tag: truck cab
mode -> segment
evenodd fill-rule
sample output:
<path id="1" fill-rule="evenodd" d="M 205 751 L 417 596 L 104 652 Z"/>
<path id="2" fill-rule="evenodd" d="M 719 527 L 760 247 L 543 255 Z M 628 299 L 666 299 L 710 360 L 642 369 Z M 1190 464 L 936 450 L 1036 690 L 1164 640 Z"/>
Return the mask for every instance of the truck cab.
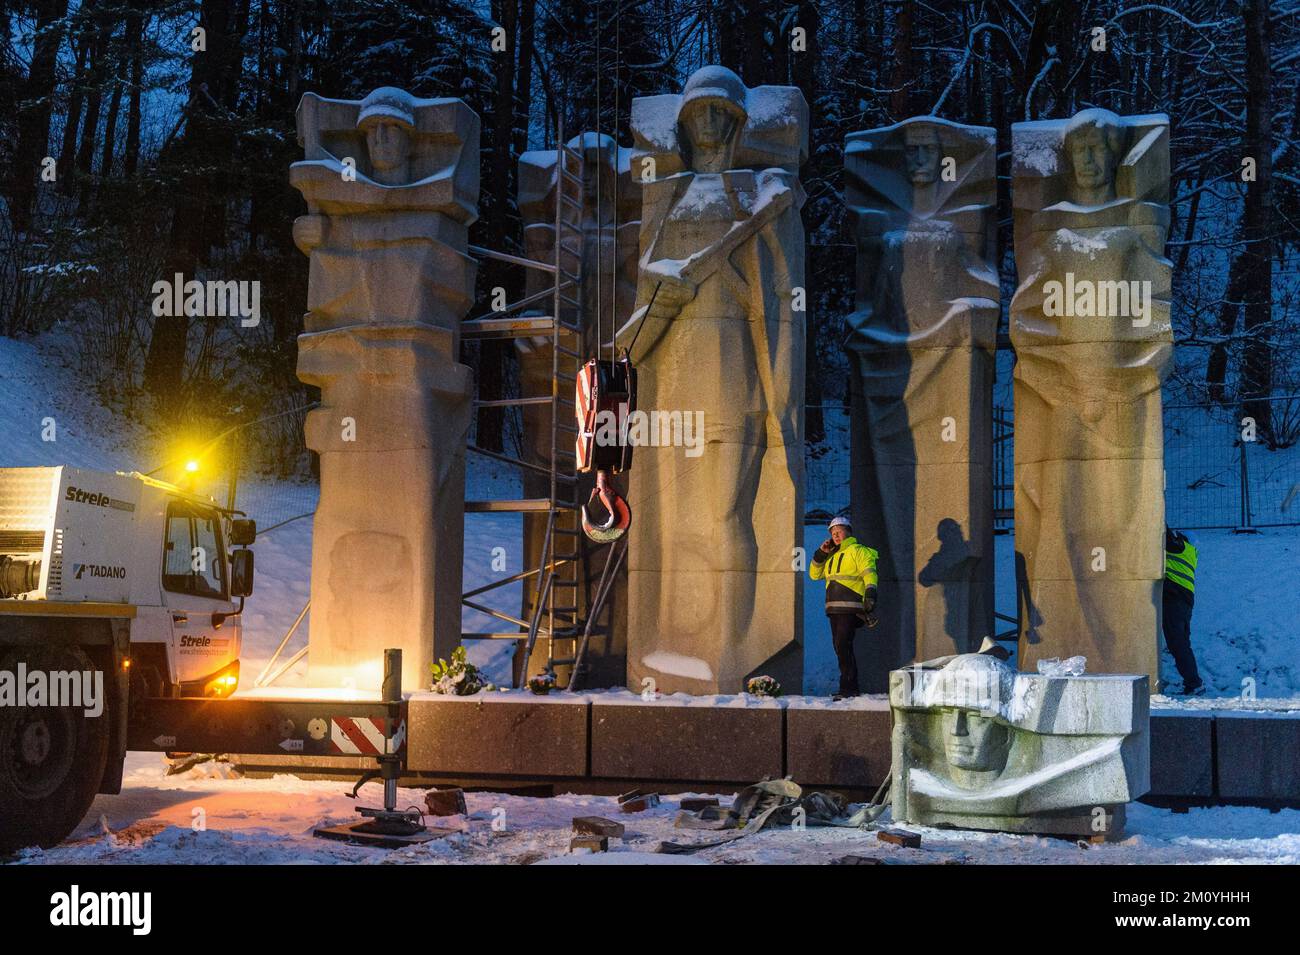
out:
<path id="1" fill-rule="evenodd" d="M 242 600 L 252 592 L 254 525 L 200 495 L 137 473 L 109 473 L 69 467 L 0 468 L 0 818 L 6 819 L 0 852 L 26 844 L 54 844 L 77 825 L 97 792 L 118 793 L 132 709 L 153 698 L 225 698 L 238 687 Z M 55 696 L 55 689 L 78 690 L 77 706 Z"/>

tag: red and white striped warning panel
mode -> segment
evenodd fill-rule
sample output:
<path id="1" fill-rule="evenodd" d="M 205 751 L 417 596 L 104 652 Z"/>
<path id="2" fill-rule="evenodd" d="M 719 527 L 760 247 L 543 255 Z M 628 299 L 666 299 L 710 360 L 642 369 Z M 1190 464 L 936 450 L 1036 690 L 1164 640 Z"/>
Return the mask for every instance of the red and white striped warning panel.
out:
<path id="1" fill-rule="evenodd" d="M 400 752 L 405 742 L 406 731 L 404 720 L 399 722 L 392 741 L 386 740 L 384 732 L 385 719 L 378 717 L 332 717 L 330 731 L 330 753 L 345 755 L 377 755 Z"/>

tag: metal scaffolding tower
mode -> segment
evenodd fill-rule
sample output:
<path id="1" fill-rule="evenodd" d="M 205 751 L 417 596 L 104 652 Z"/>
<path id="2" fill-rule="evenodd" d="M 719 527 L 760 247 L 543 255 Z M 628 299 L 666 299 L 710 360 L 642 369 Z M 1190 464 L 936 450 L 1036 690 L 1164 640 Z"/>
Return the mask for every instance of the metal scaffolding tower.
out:
<path id="1" fill-rule="evenodd" d="M 538 566 L 462 594 L 463 605 L 521 629 L 515 631 L 462 633 L 462 639 L 525 640 L 522 679 L 527 679 L 529 659 L 542 641 L 547 657 L 547 670 L 563 665 L 580 666 L 586 616 L 582 598 L 584 552 L 577 497 L 575 391 L 577 376 L 585 360 L 581 290 L 583 251 L 583 152 L 566 146 L 562 118 L 557 124 L 553 259 L 546 262 L 470 245 L 470 254 L 548 273 L 553 278 L 550 287 L 524 297 L 487 316 L 468 319 L 462 325 L 462 335 L 471 340 L 549 337 L 551 349 L 550 394 L 475 401 L 476 408 L 495 407 L 549 406 L 549 466 L 469 444 L 470 451 L 549 479 L 548 497 L 466 500 L 465 513 L 510 512 L 547 515 L 546 530 Z M 503 586 L 536 577 L 531 610 L 528 620 L 484 606 L 473 598 Z M 526 315 L 521 313 L 550 299 L 550 315 Z M 571 649 L 562 656 L 556 649 L 567 641 Z"/>

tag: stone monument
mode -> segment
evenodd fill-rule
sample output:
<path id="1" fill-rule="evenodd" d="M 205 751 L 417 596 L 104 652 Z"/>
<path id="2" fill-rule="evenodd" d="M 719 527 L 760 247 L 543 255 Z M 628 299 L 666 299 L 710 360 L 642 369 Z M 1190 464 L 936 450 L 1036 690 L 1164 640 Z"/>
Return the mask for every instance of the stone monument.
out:
<path id="1" fill-rule="evenodd" d="M 869 691 L 884 692 L 890 670 L 913 660 L 975 650 L 993 632 L 992 391 L 999 298 L 996 252 L 995 130 L 919 116 L 891 126 L 848 135 L 845 154 L 846 195 L 857 251 L 857 297 L 846 345 L 850 358 L 852 523 L 857 539 L 879 551 L 879 629 L 871 631 L 859 656 L 860 684 Z"/>
<path id="2" fill-rule="evenodd" d="M 802 189 L 796 173 L 807 152 L 807 105 L 797 88 L 767 86 L 748 89 L 732 71 L 711 65 L 689 77 L 682 94 L 636 98 L 631 109 L 635 148 L 631 169 L 643 186 L 638 305 L 647 308 L 643 328 L 636 315 L 619 335 L 621 343 L 639 335 L 631 355 L 639 370 L 639 409 L 703 423 L 703 445 L 697 454 L 678 445 L 638 448 L 631 473 L 629 501 L 635 516 L 629 536 L 628 670 L 634 690 L 648 677 L 661 690 L 702 694 L 741 691 L 748 676 L 767 672 L 792 691 L 802 683 L 802 579 L 793 564 L 794 547 L 802 545 L 804 352 Z"/>
<path id="3" fill-rule="evenodd" d="M 566 229 L 560 262 L 568 272 L 581 275 L 579 291 L 564 293 L 581 304 L 581 323 L 585 331 L 579 349 L 584 357 L 612 358 L 608 345 L 616 329 L 629 318 L 635 305 L 641 202 L 640 182 L 631 176 L 631 149 L 617 146 L 612 137 L 589 132 L 572 138 L 567 145 L 583 155 L 581 188 L 568 179 L 567 195 L 580 205 L 581 257 L 570 252 L 578 238 Z M 553 264 L 556 250 L 557 149 L 527 151 L 519 159 L 518 205 L 524 224 L 524 247 L 527 257 Z M 582 687 L 622 686 L 626 681 L 626 563 L 595 625 L 587 654 Z M 540 336 L 516 340 L 521 378 L 521 395 L 545 395 L 551 393 L 552 339 Z M 523 406 L 524 459 L 547 467 L 550 462 L 549 406 Z M 545 514 L 524 514 L 524 569 L 539 565 L 547 521 Z M 604 559 L 602 550 L 599 559 L 591 561 L 576 603 L 585 607 L 599 582 Z M 524 470 L 524 496 L 537 498 L 549 495 L 549 478 Z M 552 275 L 528 268 L 525 294 L 539 294 L 553 285 Z M 532 609 L 537 579 L 525 579 L 522 617 L 527 620 Z M 594 475 L 581 475 L 576 493 L 578 501 L 586 501 L 594 484 Z M 566 301 L 560 315 L 569 324 L 579 319 L 578 308 Z M 547 663 L 545 653 L 532 656 L 529 677 L 541 671 Z M 552 303 L 549 298 L 530 311 L 535 314 L 551 314 Z M 568 682 L 568 667 L 556 668 L 561 685 Z M 562 423 L 572 426 L 570 415 Z"/>
<path id="4" fill-rule="evenodd" d="M 951 656 L 891 673 L 890 702 L 893 715 L 891 806 L 894 821 L 933 826 L 1116 839 L 1122 833 L 1126 804 L 1144 795 L 1150 787 L 1149 686 L 1146 676 L 1109 674 L 1060 677 L 1020 673 L 991 655 L 974 653 Z"/>
<path id="5" fill-rule="evenodd" d="M 1013 125 L 1013 193 L 1017 268 L 1021 283 L 1011 303 L 1010 333 L 1017 357 L 1014 376 L 1016 544 L 1021 625 L 1019 659 L 1021 669 L 1033 669 L 1038 659 L 1084 655 L 1092 672 L 1146 673 L 1155 682 L 1163 571 L 1163 445 L 1161 387 L 1173 354 L 1170 308 L 1171 263 L 1162 255 L 1169 226 L 1169 126 L 1165 115 L 1120 117 L 1106 110 L 1089 109 L 1068 120 L 1029 122 Z"/>
<path id="6" fill-rule="evenodd" d="M 471 370 L 458 362 L 460 322 L 474 299 L 475 264 L 466 254 L 468 226 L 477 218 L 479 120 L 459 99 L 416 99 L 401 90 L 384 86 L 360 101 L 333 100 L 306 93 L 297 110 L 297 128 L 306 159 L 291 166 L 290 180 L 307 201 L 308 214 L 294 221 L 294 241 L 310 259 L 308 308 L 299 342 L 298 376 L 321 389 L 321 406 L 307 416 L 306 443 L 320 454 L 320 500 L 313 524 L 309 678 L 314 685 L 379 686 L 384 647 L 403 649 L 403 685 L 409 689 L 427 686 L 434 657 L 449 656 L 460 640 L 465 442 L 471 407 Z"/>

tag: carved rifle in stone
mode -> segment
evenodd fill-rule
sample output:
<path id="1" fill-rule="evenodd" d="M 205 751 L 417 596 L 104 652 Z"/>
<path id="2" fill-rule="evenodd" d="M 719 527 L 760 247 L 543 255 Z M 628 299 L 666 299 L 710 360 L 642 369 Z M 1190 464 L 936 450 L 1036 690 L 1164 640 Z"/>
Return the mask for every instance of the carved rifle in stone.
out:
<path id="1" fill-rule="evenodd" d="M 792 206 L 794 198 L 794 190 L 787 186 L 783 186 L 771 196 L 770 200 L 750 216 L 739 221 L 720 239 L 683 260 L 673 260 L 683 263 L 676 271 L 676 276 L 690 283 L 696 289 L 725 262 L 730 255 L 746 241 L 757 234 Z M 618 332 L 619 336 L 625 335 L 643 321 L 661 284 L 660 279 L 648 303 L 638 308 Z"/>

